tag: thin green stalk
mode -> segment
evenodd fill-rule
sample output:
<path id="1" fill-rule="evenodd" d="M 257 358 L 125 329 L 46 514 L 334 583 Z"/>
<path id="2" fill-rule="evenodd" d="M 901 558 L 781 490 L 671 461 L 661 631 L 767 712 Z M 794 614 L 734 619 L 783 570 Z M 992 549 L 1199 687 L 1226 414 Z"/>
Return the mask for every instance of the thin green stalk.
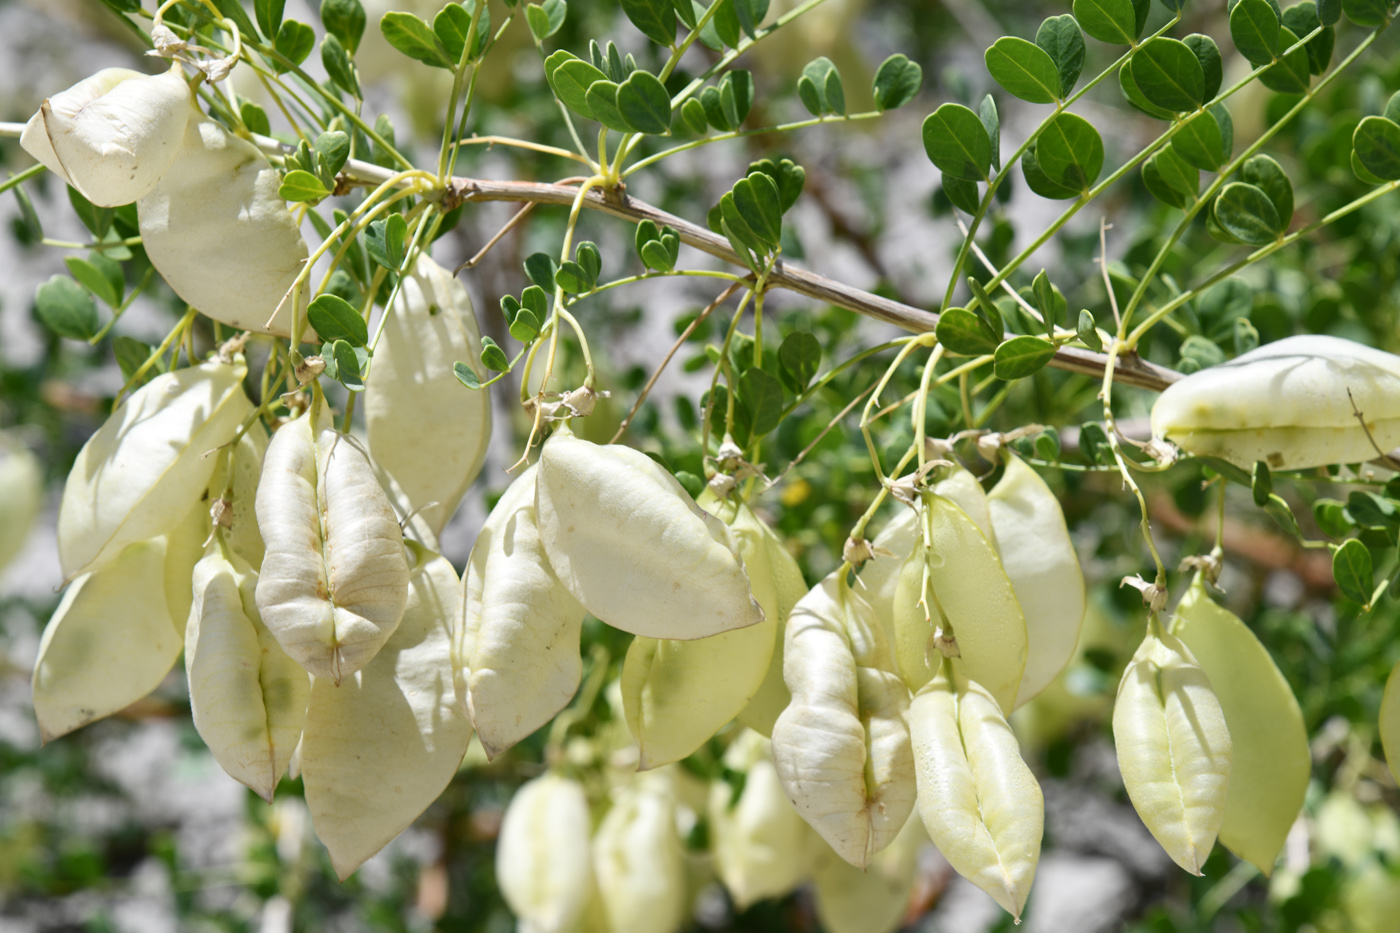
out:
<path id="1" fill-rule="evenodd" d="M 714 143 L 766 134 L 789 132 L 823 124 L 833 124 L 877 118 L 885 114 L 881 111 L 870 111 L 846 116 L 840 115 L 826 115 L 789 123 L 748 130 L 737 130 L 693 140 L 656 153 L 634 163 L 620 174 L 624 179 L 633 173 L 679 153 Z"/>

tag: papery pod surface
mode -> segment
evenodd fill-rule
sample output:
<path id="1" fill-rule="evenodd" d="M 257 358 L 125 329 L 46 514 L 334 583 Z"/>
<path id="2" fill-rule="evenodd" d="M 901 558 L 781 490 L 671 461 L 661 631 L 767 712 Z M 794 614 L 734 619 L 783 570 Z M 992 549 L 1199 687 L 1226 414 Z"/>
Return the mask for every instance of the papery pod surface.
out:
<path id="1" fill-rule="evenodd" d="M 399 522 L 363 448 L 354 439 L 335 430 L 325 403 L 318 403 L 301 416 L 278 429 L 267 448 L 256 498 L 258 522 L 266 550 L 256 591 L 258 608 L 264 623 L 287 652 L 313 675 L 336 682 L 365 666 L 399 626 L 408 597 L 409 569 Z"/>
<path id="2" fill-rule="evenodd" d="M 1149 633 L 1127 666 L 1118 690 L 1113 715 L 1113 731 L 1120 771 L 1130 798 L 1141 819 L 1169 856 L 1188 872 L 1199 875 L 1223 821 L 1231 771 L 1231 738 L 1221 706 L 1206 674 L 1185 645 L 1171 633 Z"/>
<path id="3" fill-rule="evenodd" d="M 772 751 L 779 778 L 798 812 L 846 861 L 861 868 L 896 837 L 912 810 L 915 796 L 913 761 L 905 715 L 910 695 L 894 669 L 888 645 L 869 605 L 849 587 L 840 571 L 826 578 L 796 605 L 787 623 L 784 670 L 792 701 L 773 726 Z"/>
<path id="4" fill-rule="evenodd" d="M 729 782 L 716 780 L 709 786 L 708 809 L 711 848 L 716 870 L 739 911 L 764 898 L 781 898 L 797 888 L 810 872 L 816 847 L 822 846 L 785 794 L 772 761 L 771 746 L 759 733 L 750 730 L 742 733 L 725 753 L 724 764 L 732 772 L 745 775 L 740 792 Z"/>
<path id="5" fill-rule="evenodd" d="M 166 550 L 164 565 L 164 582 L 167 610 L 177 634 L 183 639 L 193 602 L 193 580 L 195 568 L 205 555 L 206 545 L 210 540 L 213 528 L 210 513 L 211 496 L 207 493 L 191 507 L 182 521 L 165 534 Z M 217 468 L 210 487 L 222 485 L 226 470 Z"/>
<path id="6" fill-rule="evenodd" d="M 156 377 L 125 400 L 80 450 L 65 485 L 58 521 L 60 560 L 65 576 L 71 577 L 112 558 L 128 544 L 163 534 L 181 521 L 205 492 L 219 460 L 208 453 L 228 443 L 252 408 L 241 386 L 247 367 L 241 355 L 230 364 L 214 360 Z"/>
<path id="7" fill-rule="evenodd" d="M 702 510 L 666 469 L 639 451 L 618 445 L 600 446 L 577 437 L 563 427 L 546 442 L 541 453 L 537 486 L 537 521 L 547 555 L 559 579 L 594 616 L 618 629 L 653 638 L 696 639 L 755 624 L 763 620 L 763 611 L 752 597 L 733 537 L 725 524 Z"/>
<path id="8" fill-rule="evenodd" d="M 21 552 L 42 507 L 44 498 L 43 471 L 38 459 L 28 447 L 13 442 L 0 431 L 0 571 Z"/>
<path id="9" fill-rule="evenodd" d="M 1021 756 L 1017 741 L 995 698 L 984 687 L 957 674 L 958 662 L 952 662 L 955 672 L 951 680 L 945 663 L 914 698 L 910 706 L 909 719 L 918 785 L 919 810 L 925 829 L 953 868 L 992 897 L 1019 921 L 1032 885 L 1040 853 L 1044 820 L 1043 793 Z"/>
<path id="10" fill-rule="evenodd" d="M 1229 786 L 1218 838 L 1230 850 L 1251 863 L 1268 877 L 1303 804 L 1311 772 L 1310 749 L 1301 710 L 1290 686 L 1254 633 L 1234 614 L 1210 600 L 1199 577 L 1178 605 L 1171 630 L 1188 648 L 1206 674 L 1223 711 L 1232 746 Z"/>
<path id="11" fill-rule="evenodd" d="M 1013 706 L 1018 707 L 1043 690 L 1064 669 L 1074 655 L 1087 603 L 1084 579 L 1070 534 L 1057 499 L 1036 471 L 1014 455 L 1008 458 L 1003 476 L 988 495 L 987 505 L 1002 565 L 1025 619 L 1028 643 L 1026 664 Z"/>
<path id="12" fill-rule="evenodd" d="M 1379 732 L 1388 767 L 1393 775 L 1400 775 L 1400 662 L 1398 662 L 1388 677 L 1383 696 L 1379 718 Z"/>
<path id="13" fill-rule="evenodd" d="M 471 725 L 460 711 L 454 692 L 450 654 L 450 627 L 461 612 L 461 584 L 449 560 L 412 546 L 416 563 L 411 572 L 403 620 L 380 651 L 357 673 L 337 684 L 317 677 L 311 689 L 300 756 L 306 799 L 316 834 L 326 846 L 337 875 L 343 880 L 405 829 L 441 794 L 460 767 L 472 735 Z"/>
<path id="14" fill-rule="evenodd" d="M 544 552 L 535 518 L 535 485 L 539 467 L 531 466 L 507 488 L 480 532 L 468 562 L 465 579 L 464 621 L 453 633 L 453 662 L 458 699 L 471 719 L 487 755 L 493 758 L 553 719 L 575 695 L 581 679 L 580 634 L 586 611 L 556 578 Z"/>
<path id="15" fill-rule="evenodd" d="M 225 530 L 224 539 L 232 555 L 254 568 L 260 567 L 264 558 L 265 548 L 257 522 L 256 507 L 256 494 L 262 471 L 262 463 L 269 443 L 267 431 L 258 420 L 252 424 L 234 450 L 230 468 L 230 477 L 222 490 L 211 486 L 211 492 L 224 503 L 219 509 L 219 526 Z"/>
<path id="16" fill-rule="evenodd" d="M 783 679 L 784 646 L 786 622 L 794 606 L 809 591 L 799 564 L 780 537 L 762 521 L 753 516 L 753 526 L 735 521 L 741 551 L 748 547 L 747 538 L 757 535 L 766 554 L 775 602 L 772 607 L 762 601 L 768 597 L 756 592 L 767 618 L 771 610 L 776 620 L 773 630 L 774 648 L 763 680 L 750 702 L 736 717 L 740 723 L 768 738 L 777 718 L 790 703 L 791 695 Z"/>
<path id="17" fill-rule="evenodd" d="M 916 879 L 919 850 L 926 840 L 924 829 L 917 814 L 913 814 L 890 846 L 874 855 L 869 866 L 864 870 L 852 866 L 829 851 L 819 854 L 813 878 L 816 912 L 823 928 L 831 933 L 893 933 L 904 925 Z"/>
<path id="18" fill-rule="evenodd" d="M 934 640 L 940 631 L 951 635 L 968 678 L 984 685 L 1005 711 L 1013 708 L 1029 652 L 1026 620 L 997 553 L 975 522 L 953 501 L 930 491 L 921 496 L 919 517 L 926 547 L 915 546 L 901 569 L 894 602 L 895 651 L 900 673 L 913 691 L 923 687 L 941 663 L 944 655 Z"/>
<path id="19" fill-rule="evenodd" d="M 182 641 L 169 615 L 165 595 L 165 539 L 160 537 L 128 545 L 111 561 L 74 579 L 44 630 L 33 675 L 33 704 L 43 741 L 48 742 L 97 719 L 116 713 L 144 697 L 159 685 L 179 657 Z"/>
<path id="20" fill-rule="evenodd" d="M 437 536 L 480 471 L 492 429 L 489 391 L 465 391 L 453 372 L 454 362 L 465 361 L 484 383 L 489 375 L 480 364 L 480 333 L 467 290 L 452 274 L 425 255 L 420 255 L 410 274 L 404 277 L 376 349 L 364 398 L 367 445 L 376 462 L 396 479 L 413 511 L 417 509 Z"/>
<path id="21" fill-rule="evenodd" d="M 191 90 L 178 63 L 159 76 L 149 76 L 124 68 L 106 68 L 47 100 L 25 126 L 20 145 L 58 177 L 74 187 L 94 206 L 112 208 L 128 204 L 148 195 L 174 162 L 193 111 Z"/>
<path id="22" fill-rule="evenodd" d="M 522 930 L 537 933 L 567 933 L 576 927 L 586 908 L 593 883 L 588 802 L 582 785 L 552 772 L 521 785 L 510 800 L 502 820 L 496 850 L 496 878 L 505 901 L 520 922 Z"/>
<path id="23" fill-rule="evenodd" d="M 780 616 L 769 553 L 761 524 L 743 502 L 719 500 L 706 490 L 697 504 L 729 526 L 753 595 L 763 609 L 764 617 L 760 623 L 691 642 L 637 637 L 630 644 L 621 674 L 625 718 L 639 748 L 639 769 L 644 770 L 677 761 L 693 753 L 748 705 L 763 683 L 770 666 Z"/>
<path id="24" fill-rule="evenodd" d="M 309 675 L 283 651 L 259 618 L 255 602 L 256 573 L 238 557 L 229 553 L 220 534 L 193 571 L 193 601 L 185 636 L 185 661 L 194 725 L 223 770 L 270 802 L 302 733 L 310 690 Z"/>
<path id="25" fill-rule="evenodd" d="M 593 868 L 608 933 L 670 933 L 679 929 L 684 921 L 687 897 L 682 845 L 676 830 L 675 802 L 668 782 L 658 775 L 640 776 L 621 792 L 599 826 L 592 844 Z"/>
<path id="26" fill-rule="evenodd" d="M 1231 361 L 1193 373 L 1168 387 L 1153 404 L 1151 422 L 1154 437 L 1164 438 L 1195 455 L 1222 458 L 1246 470 L 1262 460 L 1273 469 L 1300 469 L 1328 464 L 1365 461 L 1400 444 L 1400 357 L 1348 340 L 1330 336 L 1308 335 L 1285 338 L 1244 354 Z M 1365 417 L 1365 429 L 1357 419 L 1357 411 Z"/>
<path id="27" fill-rule="evenodd" d="M 308 248 L 295 219 L 280 194 L 281 175 L 251 143 L 229 133 L 221 125 L 194 112 L 191 117 L 174 164 L 151 192 L 136 203 L 142 244 L 152 264 L 181 299 L 213 319 L 237 329 L 288 337 L 291 328 L 293 300 L 283 301 L 308 257 Z"/>

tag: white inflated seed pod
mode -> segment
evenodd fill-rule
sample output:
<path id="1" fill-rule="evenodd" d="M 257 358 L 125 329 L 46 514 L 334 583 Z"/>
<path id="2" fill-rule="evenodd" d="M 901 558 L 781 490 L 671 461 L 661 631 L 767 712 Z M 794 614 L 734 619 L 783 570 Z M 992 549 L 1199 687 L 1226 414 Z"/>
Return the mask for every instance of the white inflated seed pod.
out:
<path id="1" fill-rule="evenodd" d="M 593 883 L 588 802 L 580 783 L 551 773 L 523 784 L 511 798 L 502 820 L 496 850 L 496 878 L 506 903 L 521 922 L 521 929 L 530 933 L 567 933 L 574 929 L 586 908 Z"/>
<path id="2" fill-rule="evenodd" d="M 620 793 L 598 828 L 592 846 L 593 868 L 608 933 L 672 933 L 680 928 L 685 916 L 686 890 L 682 845 L 676 830 L 675 802 L 668 782 L 657 775 L 639 776 Z"/>
<path id="3" fill-rule="evenodd" d="M 11 440 L 0 431 L 0 570 L 21 552 L 42 506 L 44 497 L 43 471 L 38 459 L 29 448 Z"/>
<path id="4" fill-rule="evenodd" d="M 918 815 L 912 814 L 892 844 L 873 857 L 868 867 L 863 870 L 852 866 L 829 851 L 817 853 L 817 863 L 813 876 L 816 912 L 823 928 L 831 933 L 892 933 L 901 928 L 909 909 L 918 871 L 919 853 L 927 838 Z"/>

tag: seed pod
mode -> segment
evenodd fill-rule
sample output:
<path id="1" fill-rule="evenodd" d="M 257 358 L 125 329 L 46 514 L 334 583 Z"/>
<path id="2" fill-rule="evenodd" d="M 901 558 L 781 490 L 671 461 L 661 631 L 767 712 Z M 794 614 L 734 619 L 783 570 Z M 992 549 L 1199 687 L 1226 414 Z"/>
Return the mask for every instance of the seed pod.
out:
<path id="1" fill-rule="evenodd" d="M 509 486 L 482 528 L 468 562 L 465 582 L 464 621 L 453 634 L 453 661 L 457 698 L 475 726 L 486 755 L 493 758 L 550 721 L 573 697 L 581 681 L 580 633 L 586 611 L 557 580 L 544 553 L 535 520 L 535 488 L 538 466 L 532 466 Z"/>
<path id="2" fill-rule="evenodd" d="M 216 539 L 193 570 L 193 605 L 185 632 L 185 660 L 194 725 L 218 762 L 230 776 L 249 787 L 269 802 L 303 731 L 311 683 L 305 671 L 287 656 L 260 620 L 255 603 L 256 573 L 239 558 L 227 552 L 226 543 Z"/>
<path id="3" fill-rule="evenodd" d="M 22 550 L 42 506 L 44 497 L 43 472 L 38 459 L 28 447 L 12 442 L 0 431 L 0 570 L 10 563 Z"/>
<path id="4" fill-rule="evenodd" d="M 695 751 L 746 707 L 764 681 L 771 661 L 780 616 L 763 526 L 743 503 L 717 500 L 708 490 L 697 504 L 729 526 L 755 598 L 763 609 L 764 617 L 758 624 L 697 640 L 681 641 L 636 637 L 629 647 L 621 674 L 622 695 L 627 724 L 639 746 L 639 771 L 678 761 Z"/>
<path id="5" fill-rule="evenodd" d="M 193 112 L 191 92 L 180 66 L 175 63 L 167 72 L 153 77 L 123 68 L 107 68 L 47 100 L 25 126 L 20 143 L 27 152 L 98 207 L 118 207 L 147 196 L 172 165 Z"/>
<path id="6" fill-rule="evenodd" d="M 909 910 L 917 873 L 919 851 L 926 839 L 920 819 L 916 814 L 910 816 L 893 843 L 873 857 L 869 866 L 864 870 L 851 866 L 828 850 L 818 855 L 818 864 L 813 878 L 816 911 L 822 927 L 830 933 L 892 933 L 901 927 Z"/>
<path id="7" fill-rule="evenodd" d="M 952 662 L 956 686 L 950 678 L 945 663 L 911 701 L 909 719 L 918 785 L 919 813 L 931 839 L 957 871 L 987 893 L 1019 921 L 1034 878 L 1043 836 L 1044 808 L 1040 786 L 1021 757 L 1017 741 L 994 696 L 980 684 L 962 677 L 959 662 Z"/>
<path id="8" fill-rule="evenodd" d="M 252 407 L 240 386 L 247 369 L 241 356 L 232 365 L 214 361 L 158 376 L 126 399 L 81 449 L 65 485 L 58 521 L 58 540 L 62 569 L 69 579 L 110 559 L 129 544 L 166 533 L 182 519 L 205 492 L 218 461 L 207 453 L 229 442 Z"/>
<path id="9" fill-rule="evenodd" d="M 253 568 L 261 567 L 265 549 L 258 526 L 255 506 L 256 494 L 262 471 L 262 464 L 268 445 L 267 433 L 261 422 L 254 422 L 235 448 L 230 468 L 231 476 L 222 489 L 211 484 L 211 498 L 223 497 L 224 506 L 220 508 L 219 526 L 226 529 L 224 538 L 231 554 Z"/>
<path id="10" fill-rule="evenodd" d="M 537 519 L 544 548 L 560 581 L 595 617 L 619 629 L 652 638 L 695 639 L 755 624 L 763 620 L 763 612 L 751 594 L 732 535 L 723 523 L 701 510 L 667 470 L 639 451 L 617 445 L 600 446 L 576 437 L 564 427 L 547 440 L 541 453 L 537 486 Z"/>
<path id="11" fill-rule="evenodd" d="M 461 611 L 461 584 L 449 560 L 412 546 L 417 565 L 412 568 L 403 620 L 385 645 L 357 674 L 338 685 L 318 677 L 311 688 L 300 760 L 307 803 L 318 838 L 326 845 L 334 868 L 342 880 L 402 832 L 443 792 L 463 761 L 473 730 L 459 709 L 453 688 L 450 655 L 450 627 Z"/>
<path id="12" fill-rule="evenodd" d="M 1379 717 L 1379 733 L 1387 763 L 1393 775 L 1400 775 L 1400 662 L 1398 662 L 1388 677 L 1383 696 Z"/>
<path id="13" fill-rule="evenodd" d="M 589 842 L 590 826 L 588 803 L 582 786 L 575 781 L 550 773 L 522 785 L 511 799 L 501 823 L 496 852 L 496 876 L 503 898 L 521 923 L 521 929 L 542 933 L 569 933 L 584 913 L 593 883 Z"/>
<path id="14" fill-rule="evenodd" d="M 1127 667 L 1117 693 L 1113 717 L 1113 730 L 1120 770 L 1127 791 L 1140 817 L 1170 857 L 1188 872 L 1199 875 L 1223 820 L 1231 767 L 1231 738 L 1221 706 L 1204 671 L 1184 644 L 1170 633 L 1153 634 L 1151 630 Z"/>
<path id="15" fill-rule="evenodd" d="M 1059 502 L 1035 470 L 1015 456 L 1009 456 L 1003 476 L 988 496 L 988 508 L 1003 568 L 1025 617 L 1028 642 L 1027 660 L 1013 707 L 1018 707 L 1043 690 L 1069 664 L 1077 645 L 1086 606 L 1085 584 L 1078 560 Z"/>
<path id="16" fill-rule="evenodd" d="M 901 675 L 914 691 L 925 685 L 944 659 L 936 640 L 952 638 L 967 677 L 985 686 L 1005 711 L 1013 707 L 1026 662 L 1028 639 L 1025 618 L 996 551 L 975 523 L 953 501 L 930 491 L 921 495 L 922 548 L 916 546 L 901 569 L 895 597 L 895 651 Z"/>
<path id="17" fill-rule="evenodd" d="M 667 781 L 657 776 L 642 776 L 623 789 L 601 823 L 592 844 L 593 866 L 608 933 L 670 933 L 680 928 L 685 917 L 686 885 L 682 846 L 676 830 L 675 802 Z"/>
<path id="18" fill-rule="evenodd" d="M 283 301 L 309 254 L 296 221 L 279 192 L 281 175 L 251 143 L 231 134 L 216 122 L 195 114 L 188 123 L 176 160 L 152 191 L 137 202 L 140 234 L 149 259 L 179 297 L 207 316 L 237 329 L 288 337 L 292 323 L 292 301 Z"/>
<path id="19" fill-rule="evenodd" d="M 406 609 L 409 572 L 399 523 L 364 450 L 356 440 L 330 427 L 330 415 L 323 401 L 277 431 L 269 444 L 256 497 L 256 512 L 266 551 L 256 592 L 258 608 L 264 623 L 287 652 L 313 675 L 335 681 L 364 667 L 395 631 Z"/>
<path id="20" fill-rule="evenodd" d="M 1262 643 L 1240 619 L 1210 599 L 1199 577 L 1178 605 L 1171 632 L 1183 642 L 1207 675 L 1222 708 L 1232 745 L 1230 779 L 1218 838 L 1227 848 L 1270 875 L 1287 836 L 1302 807 L 1310 776 L 1311 760 L 1307 734 L 1296 698 Z"/>
<path id="21" fill-rule="evenodd" d="M 212 531 L 208 494 L 194 504 L 184 519 L 166 534 L 166 551 L 164 565 L 164 581 L 167 609 L 176 632 L 183 640 L 194 599 L 193 582 L 195 568 L 204 556 Z M 223 470 L 217 469 L 211 485 L 221 485 Z"/>
<path id="22" fill-rule="evenodd" d="M 745 775 L 739 794 L 730 783 L 716 780 L 710 784 L 708 803 L 711 848 L 717 872 L 740 912 L 763 898 L 782 898 L 802 884 L 810 869 L 816 840 L 785 794 L 772 761 L 770 743 L 754 731 L 744 731 L 725 753 L 724 764 L 730 771 Z"/>
<path id="23" fill-rule="evenodd" d="M 470 297 L 461 282 L 424 254 L 401 283 L 399 293 L 385 322 L 364 396 L 367 445 L 376 462 L 394 477 L 408 499 L 410 511 L 417 509 L 437 536 L 480 471 L 491 433 L 490 392 L 465 390 L 453 373 L 454 362 L 465 360 L 484 382 L 488 375 L 480 365 L 480 336 Z M 431 453 L 421 449 L 425 439 L 431 440 Z"/>
<path id="24" fill-rule="evenodd" d="M 1400 357 L 1342 338 L 1312 335 L 1290 337 L 1248 352 L 1231 361 L 1197 372 L 1169 386 L 1153 405 L 1151 416 L 1153 436 L 1168 439 L 1193 455 L 1219 457 L 1245 469 L 1262 460 L 1273 469 L 1300 469 L 1328 464 L 1365 461 L 1400 444 Z M 1357 413 L 1363 414 L 1371 438 L 1358 420 Z"/>
<path id="25" fill-rule="evenodd" d="M 774 599 L 772 610 L 775 618 L 773 651 L 763 680 L 750 702 L 736 717 L 740 723 L 766 737 L 770 737 L 777 718 L 791 701 L 791 695 L 783 679 L 784 641 L 786 622 L 793 608 L 808 590 L 801 568 L 782 540 L 763 522 L 757 521 L 769 571 Z M 771 611 L 760 591 L 758 597 L 766 615 Z M 738 541 L 742 552 L 745 547 L 745 537 L 741 534 Z M 756 565 L 763 559 L 755 557 Z"/>
<path id="26" fill-rule="evenodd" d="M 847 861 L 860 868 L 897 836 L 914 804 L 914 770 L 905 715 L 909 693 L 895 672 L 888 645 L 869 605 L 850 588 L 839 571 L 825 579 L 797 604 L 787 623 L 784 670 L 793 701 L 779 717 L 773 729 L 773 756 L 780 780 L 799 813 Z"/>
<path id="27" fill-rule="evenodd" d="M 180 654 L 181 640 L 169 616 L 164 587 L 165 538 L 159 537 L 126 546 L 117 556 L 94 571 L 80 575 L 70 585 L 43 633 L 33 676 L 33 703 L 43 742 L 51 741 L 88 723 L 120 711 L 150 693 L 163 680 Z"/>

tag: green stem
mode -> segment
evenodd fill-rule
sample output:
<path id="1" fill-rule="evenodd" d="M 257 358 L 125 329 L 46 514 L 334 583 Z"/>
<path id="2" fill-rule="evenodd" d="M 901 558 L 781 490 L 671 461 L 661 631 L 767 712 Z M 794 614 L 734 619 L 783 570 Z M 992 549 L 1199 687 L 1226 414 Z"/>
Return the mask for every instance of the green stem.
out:
<path id="1" fill-rule="evenodd" d="M 635 172 L 679 153 L 718 142 L 766 134 L 789 132 L 818 125 L 840 123 L 877 118 L 885 114 L 881 111 L 870 111 L 847 116 L 827 115 L 789 123 L 748 130 L 737 130 L 693 140 L 656 153 L 634 163 L 620 174 L 623 179 Z"/>
<path id="2" fill-rule="evenodd" d="M 48 169 L 41 163 L 29 167 L 17 174 L 11 176 L 4 181 L 0 183 L 0 195 L 5 192 L 42 173 Z"/>

